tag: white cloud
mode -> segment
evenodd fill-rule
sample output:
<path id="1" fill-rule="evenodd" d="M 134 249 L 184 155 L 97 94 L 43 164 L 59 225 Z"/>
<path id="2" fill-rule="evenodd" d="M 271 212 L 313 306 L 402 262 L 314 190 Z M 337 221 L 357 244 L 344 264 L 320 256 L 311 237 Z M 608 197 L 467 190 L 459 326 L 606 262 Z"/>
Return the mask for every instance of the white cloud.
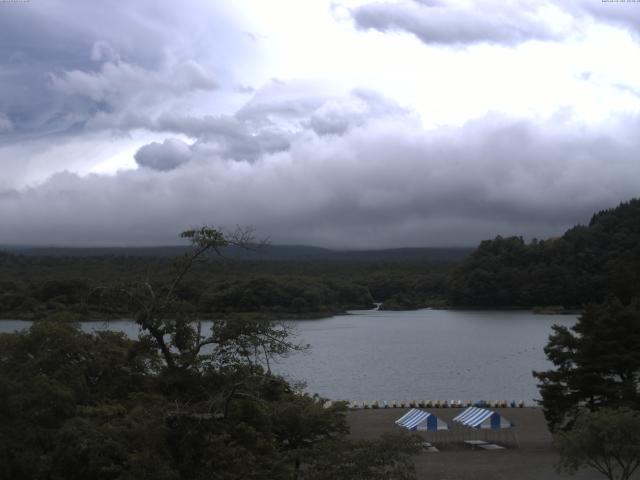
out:
<path id="1" fill-rule="evenodd" d="M 406 109 L 400 107 L 392 101 L 372 91 L 361 89 L 354 89 L 349 97 L 327 101 L 311 113 L 308 124 L 317 135 L 342 135 L 352 128 L 361 126 L 376 118 L 391 118 L 395 116 L 406 117 L 410 116 L 410 112 Z"/>

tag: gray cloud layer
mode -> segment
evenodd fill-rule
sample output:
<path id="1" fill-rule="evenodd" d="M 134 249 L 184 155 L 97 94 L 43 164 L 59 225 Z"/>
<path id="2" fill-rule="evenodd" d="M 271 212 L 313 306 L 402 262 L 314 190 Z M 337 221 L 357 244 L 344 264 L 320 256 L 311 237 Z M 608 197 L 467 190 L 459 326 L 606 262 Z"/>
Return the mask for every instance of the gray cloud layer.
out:
<path id="1" fill-rule="evenodd" d="M 0 113 L 0 132 L 8 132 L 12 130 L 13 129 L 13 125 L 12 123 L 5 114 Z"/>
<path id="2" fill-rule="evenodd" d="M 135 95 L 151 92 L 156 96 L 169 93 L 176 95 L 197 90 L 214 90 L 217 86 L 216 81 L 206 72 L 202 66 L 192 60 L 182 63 L 168 73 L 151 71 L 116 59 L 103 63 L 98 71 L 87 71 L 79 70 L 65 71 L 59 76 L 51 74 L 50 85 L 53 90 L 61 92 L 67 95 L 75 95 L 88 98 L 96 102 L 120 102 Z M 110 48 L 106 43 L 102 42 L 103 46 Z"/>
<path id="3" fill-rule="evenodd" d="M 384 32 L 393 31 L 407 32 L 414 35 L 426 44 L 441 45 L 467 45 L 477 43 L 492 43 L 513 45 L 532 40 L 560 40 L 576 29 L 576 20 L 588 17 L 602 22 L 625 26 L 635 33 L 640 33 L 640 10 L 635 2 L 613 2 L 585 0 L 537 0 L 522 2 L 508 2 L 492 0 L 483 0 L 463 3 L 449 0 L 405 0 L 400 2 L 372 2 L 353 9 L 351 15 L 357 27 L 364 30 L 372 29 Z M 550 8 L 563 14 L 567 23 L 565 28 L 552 27 L 548 17 Z"/>
<path id="4" fill-rule="evenodd" d="M 562 33 L 553 29 L 545 20 L 540 8 L 544 3 L 537 1 L 527 3 L 501 2 L 485 0 L 468 4 L 440 1 L 410 0 L 398 3 L 372 3 L 363 5 L 352 10 L 352 16 L 357 26 L 362 29 L 374 29 L 382 31 L 405 31 L 413 34 L 425 43 L 444 45 L 460 45 L 481 42 L 507 44 L 511 45 L 534 39 L 547 40 L 560 38 Z"/>
<path id="5" fill-rule="evenodd" d="M 266 155 L 289 150 L 293 141 L 305 131 L 310 130 L 321 136 L 344 134 L 351 129 L 363 125 L 369 121 L 380 118 L 409 117 L 409 112 L 376 93 L 368 90 L 356 89 L 345 97 L 319 93 L 310 96 L 300 84 L 276 81 L 257 91 L 250 101 L 234 115 L 196 117 L 166 112 L 154 118 L 139 115 L 120 117 L 107 115 L 96 116 L 90 126 L 99 129 L 116 128 L 125 132 L 131 129 L 141 128 L 157 132 L 181 134 L 198 140 L 191 147 L 192 156 L 218 155 L 225 159 L 254 162 Z M 160 148 L 168 150 L 173 148 L 154 144 L 153 151 L 160 155 Z M 149 166 L 151 162 L 141 163 L 136 155 L 139 165 Z M 141 150 L 149 151 L 145 145 Z"/>
<path id="6" fill-rule="evenodd" d="M 0 27 L 3 37 L 0 48 L 0 190 L 33 184 L 61 170 L 87 171 L 93 166 L 88 152 L 104 150 L 104 145 L 117 142 L 130 135 L 133 128 L 141 128 L 164 113 L 183 116 L 221 91 L 237 89 L 237 80 L 228 65 L 233 58 L 233 65 L 241 65 L 256 46 L 235 24 L 236 20 L 221 3 L 190 0 L 178 3 L 158 2 L 154 0 L 87 2 L 83 0 L 51 0 L 46 2 L 10 3 L 1 6 Z M 219 95 L 214 105 L 219 104 L 223 96 Z"/>
<path id="7" fill-rule="evenodd" d="M 188 161 L 191 156 L 191 151 L 190 146 L 178 139 L 166 139 L 162 144 L 153 142 L 140 148 L 137 152 L 134 157 L 139 166 L 161 171 L 168 171 L 174 169 Z"/>
<path id="8" fill-rule="evenodd" d="M 607 131 L 597 131 L 559 119 L 541 124 L 489 115 L 460 127 L 424 130 L 415 114 L 375 92 L 360 88 L 344 94 L 313 83 L 274 80 L 256 89 L 241 89 L 248 99 L 242 107 L 225 114 L 190 111 L 194 96 L 239 90 L 229 66 L 243 56 L 251 36 L 231 30 L 222 13 L 211 15 L 209 1 L 158 9 L 156 0 L 97 2 L 52 0 L 23 5 L 0 17 L 0 29 L 7 40 L 0 44 L 0 243 L 82 244 L 172 244 L 181 230 L 194 224 L 251 225 L 277 243 L 304 243 L 340 247 L 382 247 L 420 245 L 469 245 L 497 234 L 556 235 L 574 223 L 587 220 L 592 212 L 640 194 L 638 118 L 617 118 Z M 517 8 L 511 3 L 485 0 L 480 12 L 439 0 L 416 0 L 399 4 L 373 3 L 352 11 L 359 27 L 410 32 L 428 43 L 457 45 L 484 41 L 511 45 L 531 39 L 553 39 L 562 33 L 549 29 L 538 7 L 547 2 L 534 2 Z M 140 131 L 162 139 L 140 146 L 133 157 L 140 168 L 111 175 L 78 175 L 60 171 L 66 168 L 78 170 L 75 157 L 85 159 L 87 149 Z M 638 26 L 637 17 L 576 1 L 565 7 L 573 15 Z M 38 186 L 16 190 L 22 176 L 31 170 L 56 174 Z M 55 150 L 68 139 L 76 148 Z"/>
<path id="9" fill-rule="evenodd" d="M 199 155 L 198 148 L 172 140 L 140 149 L 138 162 L 151 167 L 121 173 L 112 177 L 93 175 L 83 178 L 70 174 L 57 174 L 40 187 L 5 195 L 0 202 L 0 213 L 4 226 L 0 242 L 119 244 L 174 243 L 179 230 L 202 223 L 221 225 L 251 225 L 277 243 L 306 243 L 340 247 L 382 247 L 414 245 L 468 245 L 498 234 L 521 234 L 541 237 L 559 234 L 573 223 L 587 221 L 592 212 L 639 194 L 640 166 L 636 160 L 640 142 L 636 134 L 639 119 L 622 119 L 615 136 L 560 123 L 542 125 L 492 116 L 455 128 L 424 131 L 407 116 L 372 118 L 339 134 L 319 135 L 307 126 L 294 137 L 288 150 L 266 155 L 256 162 L 227 160 L 209 151 Z"/>
<path id="10" fill-rule="evenodd" d="M 77 0 L 51 0 L 43 2 L 3 5 L 0 23 L 3 39 L 0 48 L 0 111 L 12 123 L 14 134 L 29 138 L 40 138 L 45 135 L 77 132 L 97 114 L 125 110 L 139 112 L 154 109 L 158 103 L 165 104 L 173 98 L 199 91 L 210 91 L 222 83 L 234 81 L 219 60 L 232 55 L 241 60 L 249 48 L 249 40 L 234 28 L 222 7 L 203 2 L 191 1 L 159 8 L 158 2 L 151 0 L 96 2 Z"/>
<path id="11" fill-rule="evenodd" d="M 597 2 L 586 0 L 577 0 L 572 4 L 568 4 L 573 6 L 572 13 L 576 14 L 585 13 L 597 20 L 629 28 L 636 35 L 640 33 L 640 8 L 637 2 L 613 2 L 601 1 Z"/>

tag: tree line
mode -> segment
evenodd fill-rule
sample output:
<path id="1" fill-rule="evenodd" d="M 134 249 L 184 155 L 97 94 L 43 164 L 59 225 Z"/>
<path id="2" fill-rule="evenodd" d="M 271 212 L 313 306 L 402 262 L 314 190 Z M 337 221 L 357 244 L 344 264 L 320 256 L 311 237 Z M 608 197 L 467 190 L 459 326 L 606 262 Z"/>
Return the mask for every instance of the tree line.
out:
<path id="1" fill-rule="evenodd" d="M 373 308 L 375 302 L 384 303 L 390 308 L 415 308 L 446 303 L 447 277 L 454 264 L 446 262 L 424 263 L 351 263 L 304 261 L 237 261 L 211 257 L 205 263 L 195 265 L 191 274 L 175 293 L 179 299 L 204 316 L 215 317 L 238 313 L 256 313 L 273 318 L 295 317 L 300 318 L 328 316 L 347 310 Z M 131 281 L 147 276 L 158 286 L 169 281 L 173 270 L 173 260 L 165 257 L 45 257 L 0 253 L 0 317 L 41 319 L 65 316 L 69 318 L 99 317 L 125 314 L 124 309 L 100 301 L 96 292 L 102 285 Z"/>
<path id="2" fill-rule="evenodd" d="M 497 237 L 493 240 L 483 241 L 473 253 L 452 272 L 449 285 L 449 300 L 455 306 L 492 307 L 511 306 L 515 307 L 556 306 L 580 308 L 591 302 L 601 302 L 611 295 L 626 303 L 640 296 L 640 200 L 634 199 L 615 208 L 595 213 L 587 226 L 579 225 L 570 229 L 560 237 L 546 240 L 533 240 L 527 244 L 521 237 Z"/>
<path id="3" fill-rule="evenodd" d="M 579 309 L 591 302 L 601 302 L 611 295 L 626 303 L 640 295 L 640 200 L 634 199 L 615 208 L 595 213 L 588 225 L 577 225 L 559 237 L 527 242 L 521 237 L 500 237 L 484 241 L 463 260 L 420 262 L 257 261 L 229 261 L 219 258 L 194 268 L 189 281 L 182 284 L 176 295 L 198 312 L 212 316 L 234 313 L 258 312 L 267 316 L 326 316 L 350 309 L 371 308 L 374 302 L 383 303 L 384 309 L 411 309 L 429 307 L 479 307 L 486 308 L 551 306 Z M 26 313 L 40 319 L 59 312 L 81 315 L 105 313 L 91 295 L 97 286 L 149 276 L 158 284 L 167 281 L 172 271 L 172 260 L 166 257 L 99 256 L 89 257 L 45 257 L 0 253 L 0 317 L 21 317 Z"/>

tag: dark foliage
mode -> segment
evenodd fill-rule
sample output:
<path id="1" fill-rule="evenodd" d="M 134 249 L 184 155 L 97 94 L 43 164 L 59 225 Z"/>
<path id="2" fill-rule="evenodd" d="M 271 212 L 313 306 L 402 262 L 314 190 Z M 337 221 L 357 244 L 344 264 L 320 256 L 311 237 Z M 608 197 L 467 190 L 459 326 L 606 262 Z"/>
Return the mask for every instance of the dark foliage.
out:
<path id="1" fill-rule="evenodd" d="M 295 479 L 315 470 L 327 455 L 337 455 L 336 447 L 355 454 L 343 460 L 353 474 L 341 478 L 363 478 L 358 473 L 370 469 L 365 452 L 390 447 L 384 457 L 376 459 L 376 472 L 384 472 L 387 478 L 413 478 L 412 467 L 406 460 L 418 441 L 410 437 L 396 443 L 388 441 L 352 444 L 346 437 L 345 405 L 338 403 L 326 407 L 325 400 L 300 393 L 281 377 L 271 374 L 269 360 L 303 348 L 290 342 L 287 326 L 251 316 L 216 320 L 209 332 L 203 331 L 196 310 L 180 296 L 186 276 L 207 251 L 230 245 L 244 245 L 249 239 L 244 232 L 229 236 L 207 226 L 182 233 L 191 241 L 192 248 L 174 264 L 169 282 L 134 281 L 122 282 L 99 289 L 100 296 L 126 308 L 140 326 L 141 334 L 136 341 L 114 332 L 83 333 L 76 324 L 60 322 L 35 322 L 28 331 L 0 336 L 0 480 L 125 479 Z M 76 282 L 58 283 L 46 290 L 46 297 L 59 298 L 66 287 L 77 288 Z"/>
<path id="2" fill-rule="evenodd" d="M 570 427 L 581 409 L 596 410 L 606 407 L 625 407 L 640 409 L 640 303 L 634 302 L 626 306 L 616 300 L 588 306 L 572 329 L 556 325 L 544 351 L 554 366 L 554 370 L 535 372 L 534 376 L 540 380 L 541 403 L 550 429 L 554 431 Z"/>
<path id="3" fill-rule="evenodd" d="M 640 411 L 624 408 L 614 409 L 606 408 L 595 412 L 584 410 L 578 417 L 573 427 L 570 431 L 556 435 L 555 444 L 560 454 L 561 459 L 558 465 L 558 470 L 572 474 L 584 467 L 589 467 L 597 471 L 610 480 L 629 480 L 640 465 Z"/>
<path id="4" fill-rule="evenodd" d="M 198 305 L 199 311 L 210 313 L 247 312 L 280 313 L 303 313 L 324 312 L 346 308 L 355 308 L 366 309 L 372 307 L 373 299 L 366 287 L 352 283 L 333 280 L 323 280 L 295 277 L 256 277 L 248 279 L 238 279 L 218 282 L 201 295 Z"/>
<path id="5" fill-rule="evenodd" d="M 602 211 L 594 215 L 588 226 L 577 226 L 567 231 L 562 237 L 541 241 L 534 240 L 527 245 L 521 237 L 501 238 L 485 241 L 452 273 L 450 289 L 452 305 L 484 307 L 509 306 L 525 307 L 554 305 L 568 307 L 580 307 L 592 301 L 602 301 L 612 294 L 627 304 L 632 298 L 640 296 L 640 200 L 634 199 L 613 209 Z"/>
<path id="6" fill-rule="evenodd" d="M 257 313 L 270 318 L 327 316 L 347 310 L 373 308 L 373 302 L 388 302 L 392 307 L 394 295 L 402 295 L 408 308 L 442 305 L 447 295 L 447 276 L 453 265 L 445 262 L 429 263 L 353 263 L 302 261 L 234 261 L 207 256 L 206 261 L 193 267 L 189 277 L 175 289 L 176 297 L 204 315 L 213 318 L 238 313 Z M 4 264 L 0 259 L 0 317 L 46 319 L 59 312 L 76 315 L 76 319 L 87 317 L 124 316 L 126 309 L 104 298 L 105 293 L 99 287 L 117 282 L 127 282 L 146 277 L 158 288 L 170 281 L 173 273 L 173 260 L 160 257 L 46 257 L 3 254 Z"/>
<path id="7" fill-rule="evenodd" d="M 210 331 L 203 331 L 197 310 L 184 298 L 194 291 L 183 281 L 206 252 L 233 245 L 245 246 L 251 238 L 243 231 L 228 236 L 208 226 L 184 232 L 182 236 L 190 240 L 192 248 L 174 263 L 168 282 L 152 282 L 148 276 L 142 281 L 119 282 L 97 289 L 100 302 L 121 305 L 139 323 L 141 334 L 136 341 L 114 332 L 87 334 L 75 322 L 35 322 L 28 331 L 0 336 L 0 480 L 128 479 L 295 479 L 312 470 L 338 449 L 357 452 L 363 447 L 346 439 L 345 404 L 326 405 L 323 399 L 301 393 L 282 378 L 271 373 L 269 366 L 272 359 L 303 348 L 290 342 L 288 326 L 250 315 L 215 320 Z M 394 444 L 383 459 L 376 459 L 376 470 L 392 477 L 412 478 L 412 468 L 406 457 L 415 447 L 416 439 L 406 438 Z M 78 289 L 78 282 L 54 282 L 38 290 L 42 298 L 62 302 L 70 290 Z M 344 460 L 353 472 L 367 471 L 369 458 L 361 452 Z M 380 449 L 379 442 L 370 442 L 367 447 Z M 362 478 L 346 475 L 341 478 Z"/>
<path id="8" fill-rule="evenodd" d="M 295 465 L 289 452 L 295 448 L 310 448 L 322 440 L 343 436 L 346 431 L 342 407 L 323 408 L 321 400 L 296 393 L 285 381 L 264 371 L 259 365 L 240 362 L 229 354 L 232 344 L 240 346 L 242 335 L 237 331 L 224 339 L 226 349 L 221 348 L 212 356 L 186 368 L 172 370 L 163 360 L 161 353 L 150 339 L 132 341 L 113 331 L 87 335 L 71 324 L 39 322 L 26 332 L 0 335 L 0 478 L 13 480 L 30 479 L 249 478 L 292 478 Z M 247 327 L 256 338 L 260 336 L 254 325 Z"/>

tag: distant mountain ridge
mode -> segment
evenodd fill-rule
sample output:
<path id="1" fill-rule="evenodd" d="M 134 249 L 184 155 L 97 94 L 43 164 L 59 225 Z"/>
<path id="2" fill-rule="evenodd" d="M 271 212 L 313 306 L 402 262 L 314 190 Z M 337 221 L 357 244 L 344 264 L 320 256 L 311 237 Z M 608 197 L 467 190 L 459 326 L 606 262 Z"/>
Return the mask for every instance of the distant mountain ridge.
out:
<path id="1" fill-rule="evenodd" d="M 233 247 L 222 249 L 223 256 L 231 259 L 253 261 L 324 261 L 347 262 L 429 262 L 438 261 L 445 262 L 462 260 L 474 250 L 472 247 L 440 247 L 406 248 L 366 250 L 335 250 L 319 247 L 299 245 L 267 245 L 253 250 L 249 250 Z M 180 255 L 186 251 L 188 247 L 178 246 L 144 247 L 38 247 L 10 245 L 6 246 L 0 246 L 0 251 L 4 251 L 14 254 L 34 256 L 75 257 L 96 257 L 113 256 L 136 257 L 170 257 Z"/>

